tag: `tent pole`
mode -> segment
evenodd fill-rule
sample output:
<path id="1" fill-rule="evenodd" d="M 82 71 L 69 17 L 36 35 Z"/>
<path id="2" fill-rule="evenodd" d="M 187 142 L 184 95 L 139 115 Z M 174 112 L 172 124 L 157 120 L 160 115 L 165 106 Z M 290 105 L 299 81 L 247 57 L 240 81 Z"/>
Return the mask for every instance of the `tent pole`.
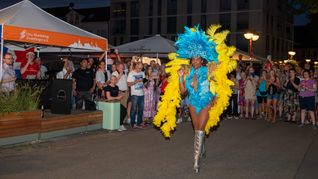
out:
<path id="1" fill-rule="evenodd" d="M 36 47 L 37 56 L 39 59 L 40 55 L 40 48 L 38 47 Z"/>
<path id="2" fill-rule="evenodd" d="M 106 65 L 106 72 L 107 70 L 108 63 L 107 65 L 108 61 L 108 53 L 109 52 L 105 51 L 105 55 L 104 60 L 105 58 L 105 65 L 106 63 L 105 67 Z"/>
<path id="3" fill-rule="evenodd" d="M 1 26 L 1 52 L 0 56 L 1 54 L 0 61 L 0 82 L 2 80 L 3 70 L 3 53 L 4 47 L 3 32 L 3 23 Z"/>

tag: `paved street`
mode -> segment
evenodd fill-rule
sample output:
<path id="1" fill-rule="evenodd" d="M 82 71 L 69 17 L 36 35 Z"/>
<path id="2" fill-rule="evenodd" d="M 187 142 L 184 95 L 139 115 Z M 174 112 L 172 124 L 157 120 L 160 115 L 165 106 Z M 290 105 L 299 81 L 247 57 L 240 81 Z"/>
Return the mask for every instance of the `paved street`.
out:
<path id="1" fill-rule="evenodd" d="M 116 132 L 108 133 L 104 131 L 99 131 L 60 138 L 32 145 L 4 148 L 0 150 L 0 179 L 13 178 L 55 178 L 64 178 L 68 179 L 77 178 L 100 178 L 104 179 L 131 178 L 149 178 L 153 179 L 170 178 L 208 178 L 223 179 L 238 178 L 245 179 L 250 178 L 255 179 L 259 178 L 266 179 L 302 179 L 318 177 L 318 144 L 317 131 L 313 130 L 309 125 L 299 129 L 296 124 L 280 122 L 272 125 L 260 120 L 255 121 L 237 120 L 227 120 L 222 122 L 220 127 L 207 139 L 207 158 L 203 162 L 201 172 L 195 175 L 192 169 L 193 133 L 190 122 L 180 124 L 170 140 L 164 140 L 159 131 L 151 127 L 141 130 L 130 130 L 126 132 Z"/>

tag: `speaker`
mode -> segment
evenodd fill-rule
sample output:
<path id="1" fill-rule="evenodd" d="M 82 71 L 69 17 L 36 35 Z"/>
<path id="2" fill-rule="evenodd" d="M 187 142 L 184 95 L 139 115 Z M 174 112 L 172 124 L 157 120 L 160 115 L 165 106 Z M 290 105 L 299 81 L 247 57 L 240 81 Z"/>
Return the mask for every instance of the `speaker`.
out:
<path id="1" fill-rule="evenodd" d="M 71 105 L 72 85 L 72 80 L 60 79 L 55 79 L 57 80 L 53 80 L 52 89 L 52 96 L 51 113 L 56 114 L 70 114 L 71 112 Z"/>
<path id="2" fill-rule="evenodd" d="M 43 89 L 44 88 L 40 96 L 40 102 L 39 100 L 40 106 L 39 106 L 41 109 L 43 105 L 43 109 L 51 109 L 52 97 L 52 82 L 53 81 L 49 82 L 45 85 L 43 85 Z"/>

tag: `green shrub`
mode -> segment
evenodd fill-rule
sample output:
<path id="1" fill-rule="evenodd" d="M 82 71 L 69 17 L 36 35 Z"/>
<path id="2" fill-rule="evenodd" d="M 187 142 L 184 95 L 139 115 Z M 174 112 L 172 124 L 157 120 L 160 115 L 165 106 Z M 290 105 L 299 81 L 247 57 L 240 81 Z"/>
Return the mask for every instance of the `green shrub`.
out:
<path id="1" fill-rule="evenodd" d="M 41 93 L 43 89 L 42 87 L 34 86 L 32 87 L 28 85 L 24 84 L 25 85 L 19 85 L 13 93 L 10 93 L 4 94 L 0 92 L 0 115 L 3 115 L 10 112 L 19 112 L 37 109 L 39 104 L 39 100 Z"/>

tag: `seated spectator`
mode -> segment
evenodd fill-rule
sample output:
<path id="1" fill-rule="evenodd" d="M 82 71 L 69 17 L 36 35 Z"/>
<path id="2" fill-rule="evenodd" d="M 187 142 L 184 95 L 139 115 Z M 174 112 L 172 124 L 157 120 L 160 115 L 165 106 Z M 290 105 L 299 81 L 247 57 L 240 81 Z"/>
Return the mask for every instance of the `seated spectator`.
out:
<path id="1" fill-rule="evenodd" d="M 124 97 L 121 95 L 120 94 L 119 87 L 116 85 L 117 81 L 117 77 L 113 75 L 112 74 L 110 81 L 110 82 L 105 88 L 106 99 L 110 101 L 116 100 L 120 100 Z M 126 109 L 126 108 L 122 106 L 124 105 L 120 105 L 120 115 L 121 113 L 120 120 L 120 126 L 118 130 L 118 131 L 122 131 L 127 130 L 123 125 L 124 117 L 122 117 L 122 115 Z"/>
<path id="2" fill-rule="evenodd" d="M 13 68 L 12 63 L 13 65 L 13 57 L 10 53 L 6 53 L 8 54 L 5 54 L 3 59 L 4 61 L 2 72 L 2 77 L 0 80 L 1 87 L 1 91 L 4 93 L 10 93 L 14 91 L 15 89 L 15 79 L 16 81 L 15 71 Z"/>
<path id="3" fill-rule="evenodd" d="M 22 79 L 40 79 L 40 64 L 38 64 L 35 60 L 35 56 L 34 52 L 28 52 L 26 55 L 27 61 L 21 64 L 21 69 Z"/>
<path id="4" fill-rule="evenodd" d="M 70 61 L 66 56 L 64 59 L 63 57 L 64 65 L 62 71 L 58 72 L 56 76 L 56 79 L 72 79 L 72 75 L 74 70 L 74 66 L 72 61 Z"/>
<path id="5" fill-rule="evenodd" d="M 117 80 L 117 84 L 115 84 L 119 87 L 120 95 L 123 96 L 121 100 L 120 99 L 121 107 L 121 112 L 120 116 L 121 122 L 121 126 L 127 114 L 127 106 L 129 94 L 128 92 L 127 77 L 126 73 L 124 71 L 124 64 L 121 63 L 117 65 L 117 71 L 113 72 L 112 76 L 116 76 Z M 124 126 L 122 126 L 122 129 L 124 129 Z"/>
<path id="6" fill-rule="evenodd" d="M 105 92 L 106 99 L 110 101 L 115 100 L 121 100 L 122 98 L 123 97 L 119 95 L 119 89 L 117 85 L 116 84 L 117 80 L 116 76 L 111 76 L 110 83 L 104 88 Z"/>

